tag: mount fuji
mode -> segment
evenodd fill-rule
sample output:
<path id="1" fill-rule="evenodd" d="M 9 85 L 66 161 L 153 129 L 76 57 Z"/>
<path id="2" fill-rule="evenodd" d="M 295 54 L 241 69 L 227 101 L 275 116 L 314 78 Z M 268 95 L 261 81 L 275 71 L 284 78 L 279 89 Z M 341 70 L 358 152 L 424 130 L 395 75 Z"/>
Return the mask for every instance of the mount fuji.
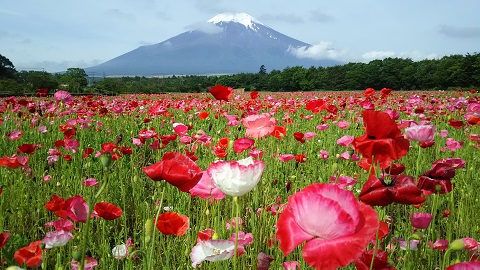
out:
<path id="1" fill-rule="evenodd" d="M 218 74 L 257 73 L 262 64 L 269 70 L 282 70 L 287 67 L 300 66 L 308 67 L 313 66 L 330 66 L 342 63 L 329 59 L 318 60 L 305 58 L 299 58 L 292 53 L 297 48 L 305 49 L 310 47 L 311 45 L 284 35 L 263 24 L 246 13 L 222 13 L 203 23 L 198 24 L 191 30 L 183 33 L 157 44 L 143 46 L 96 66 L 85 68 L 86 73 L 104 74 L 108 76 L 136 76 Z"/>

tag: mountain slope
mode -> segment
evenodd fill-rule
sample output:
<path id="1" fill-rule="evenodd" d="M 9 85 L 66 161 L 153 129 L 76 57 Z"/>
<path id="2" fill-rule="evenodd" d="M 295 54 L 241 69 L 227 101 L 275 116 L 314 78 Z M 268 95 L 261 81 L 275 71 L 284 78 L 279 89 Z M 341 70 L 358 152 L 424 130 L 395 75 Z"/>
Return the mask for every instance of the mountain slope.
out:
<path id="1" fill-rule="evenodd" d="M 109 76 L 116 75 L 132 75 L 149 76 L 167 74 L 222 74 L 248 72 L 258 72 L 260 66 L 264 65 L 268 70 L 277 69 L 281 70 L 289 66 L 331 66 L 339 63 L 328 59 L 323 60 L 301 59 L 294 56 L 289 52 L 289 48 L 296 48 L 310 45 L 282 34 L 264 25 L 245 13 L 225 13 L 215 16 L 196 30 L 188 31 L 157 44 L 140 47 L 99 65 L 84 69 L 88 73 L 93 72 Z"/>

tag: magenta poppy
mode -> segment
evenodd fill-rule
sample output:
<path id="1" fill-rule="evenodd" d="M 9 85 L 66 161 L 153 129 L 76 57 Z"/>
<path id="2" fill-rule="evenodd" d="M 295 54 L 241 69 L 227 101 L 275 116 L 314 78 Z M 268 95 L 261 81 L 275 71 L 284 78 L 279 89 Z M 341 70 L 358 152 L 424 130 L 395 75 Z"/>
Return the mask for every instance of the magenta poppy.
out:
<path id="1" fill-rule="evenodd" d="M 249 149 L 253 146 L 255 142 L 253 139 L 247 138 L 240 138 L 234 141 L 234 150 L 236 153 L 240 153 Z"/>
<path id="2" fill-rule="evenodd" d="M 3 248 L 10 237 L 11 234 L 8 232 L 2 232 L 4 233 L 0 233 L 0 249 L 2 249 Z"/>
<path id="3" fill-rule="evenodd" d="M 166 152 L 162 158 L 162 160 L 152 165 L 142 168 L 142 169 L 148 177 L 155 181 L 165 180 L 170 184 L 178 188 L 180 191 L 187 192 L 199 182 L 203 173 L 199 166 L 192 160 L 182 153 L 174 152 Z"/>
<path id="4" fill-rule="evenodd" d="M 233 88 L 221 85 L 216 85 L 216 86 L 211 87 L 209 92 L 216 98 L 214 99 L 228 101 L 232 96 L 234 93 L 234 92 Z"/>
<path id="5" fill-rule="evenodd" d="M 417 229 L 426 229 L 430 224 L 433 218 L 433 215 L 429 213 L 427 213 L 415 212 L 409 216 L 412 226 Z"/>
<path id="6" fill-rule="evenodd" d="M 334 269 L 348 265 L 359 257 L 375 235 L 379 225 L 378 216 L 373 208 L 361 202 L 358 202 L 350 191 L 340 189 L 334 185 L 321 183 L 310 185 L 289 197 L 287 205 L 281 214 L 277 222 L 277 237 L 280 242 L 280 248 L 286 257 L 290 253 L 303 242 L 302 255 L 307 264 L 317 269 Z M 330 218 L 318 218 L 327 216 Z"/>
<path id="7" fill-rule="evenodd" d="M 413 183 L 413 177 L 404 174 L 400 175 L 392 175 L 387 178 L 383 177 L 379 178 L 372 174 L 369 177 L 366 183 L 364 184 L 359 196 L 360 201 L 373 206 L 385 206 L 395 202 L 401 204 L 418 204 L 423 203 L 426 199 L 420 195 L 422 195 L 421 190 Z"/>
<path id="8" fill-rule="evenodd" d="M 94 209 L 100 218 L 101 217 L 106 220 L 113 220 L 117 218 L 121 217 L 122 213 L 123 213 L 122 209 L 118 207 L 111 203 L 105 202 L 100 202 L 95 204 Z"/>
<path id="9" fill-rule="evenodd" d="M 88 215 L 89 211 L 89 207 L 87 203 L 81 196 L 77 195 L 73 196 L 75 197 L 69 198 L 65 201 L 64 209 L 62 209 L 66 211 L 66 216 L 76 222 L 86 222 Z"/>

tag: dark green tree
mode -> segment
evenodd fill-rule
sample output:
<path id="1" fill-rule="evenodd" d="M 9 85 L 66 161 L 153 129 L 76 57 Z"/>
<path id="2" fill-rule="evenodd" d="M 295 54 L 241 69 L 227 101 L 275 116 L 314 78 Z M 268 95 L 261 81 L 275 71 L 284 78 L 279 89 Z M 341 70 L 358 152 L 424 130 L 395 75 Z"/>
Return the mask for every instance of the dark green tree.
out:
<path id="1" fill-rule="evenodd" d="M 0 79 L 14 79 L 17 71 L 16 71 L 14 66 L 12 62 L 7 58 L 4 56 L 0 54 Z"/>

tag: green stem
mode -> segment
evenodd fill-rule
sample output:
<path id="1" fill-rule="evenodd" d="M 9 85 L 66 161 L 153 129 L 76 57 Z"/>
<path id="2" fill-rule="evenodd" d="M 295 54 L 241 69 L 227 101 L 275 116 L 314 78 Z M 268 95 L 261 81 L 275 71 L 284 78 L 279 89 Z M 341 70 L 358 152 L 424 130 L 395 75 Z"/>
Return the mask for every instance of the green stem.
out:
<path id="1" fill-rule="evenodd" d="M 417 144 L 418 151 L 417 156 L 416 166 L 415 171 L 415 177 L 418 177 L 419 175 L 420 160 L 421 154 L 421 149 L 420 144 Z"/>
<path id="2" fill-rule="evenodd" d="M 155 216 L 154 222 L 153 226 L 154 226 L 152 235 L 151 240 L 151 245 L 148 256 L 147 261 L 147 269 L 154 269 L 151 267 L 151 261 L 153 257 L 153 253 L 155 244 L 155 235 L 156 231 L 155 227 L 162 208 L 163 198 L 164 197 L 165 185 L 163 185 L 163 187 L 160 199 L 160 203 L 158 207 L 157 212 Z"/>
<path id="3" fill-rule="evenodd" d="M 235 222 L 235 239 L 234 252 L 234 256 L 233 269 L 236 270 L 237 268 L 237 259 L 238 243 L 238 239 L 239 223 L 237 219 L 239 218 L 239 208 L 238 197 L 234 197 L 233 199 L 235 207 L 235 214 L 234 218 Z"/>
<path id="4" fill-rule="evenodd" d="M 85 263 L 85 259 L 87 247 L 88 235 L 88 231 L 90 224 L 91 216 L 93 212 L 95 203 L 96 200 L 103 191 L 107 185 L 108 181 L 109 173 L 108 167 L 104 167 L 104 177 L 103 182 L 101 187 L 94 196 L 92 196 L 91 200 L 88 202 L 89 210 L 84 228 L 85 232 L 83 234 L 82 244 L 81 248 L 82 250 L 81 254 L 81 258 L 79 270 L 84 270 Z"/>

